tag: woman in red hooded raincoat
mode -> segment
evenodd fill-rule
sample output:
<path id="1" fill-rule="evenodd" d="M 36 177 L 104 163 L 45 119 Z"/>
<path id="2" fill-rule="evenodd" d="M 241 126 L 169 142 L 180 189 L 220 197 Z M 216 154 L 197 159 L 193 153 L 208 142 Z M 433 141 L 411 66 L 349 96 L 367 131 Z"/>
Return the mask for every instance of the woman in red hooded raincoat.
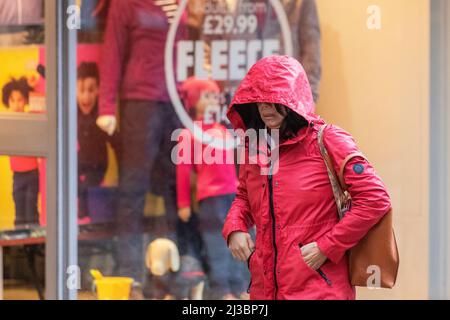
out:
<path id="1" fill-rule="evenodd" d="M 272 170 L 264 174 L 260 162 L 250 161 L 240 164 L 238 192 L 226 219 L 223 229 L 223 234 L 234 257 L 241 260 L 247 260 L 252 278 L 249 289 L 251 299 L 355 299 L 355 289 L 349 281 L 347 250 L 355 246 L 378 221 L 387 213 L 391 206 L 390 199 L 384 184 L 371 165 L 360 152 L 352 136 L 337 126 L 327 125 L 324 130 L 324 144 L 332 160 L 336 173 L 340 174 L 352 198 L 352 206 L 340 222 L 325 163 L 320 153 L 317 136 L 320 129 L 325 123 L 314 112 L 314 104 L 309 83 L 304 70 L 298 61 L 286 56 L 270 56 L 259 61 L 250 70 L 238 88 L 227 114 L 235 129 L 265 129 L 270 133 L 279 128 L 280 143 L 275 147 L 279 157 L 270 163 Z M 247 231 L 256 225 L 256 239 L 255 244 Z M 245 144 L 247 154 L 250 143 Z"/>

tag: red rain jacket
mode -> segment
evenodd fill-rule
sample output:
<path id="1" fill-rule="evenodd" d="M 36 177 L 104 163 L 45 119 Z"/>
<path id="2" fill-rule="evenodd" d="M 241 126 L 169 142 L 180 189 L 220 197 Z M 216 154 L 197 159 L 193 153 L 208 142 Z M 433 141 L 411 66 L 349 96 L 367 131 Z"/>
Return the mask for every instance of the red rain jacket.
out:
<path id="1" fill-rule="evenodd" d="M 242 109 L 253 107 L 255 102 L 281 103 L 306 119 L 310 125 L 301 129 L 296 137 L 281 143 L 279 147 L 279 170 L 272 175 L 262 175 L 258 164 L 240 164 L 238 193 L 226 218 L 222 234 L 226 240 L 233 231 L 247 232 L 251 226 L 256 225 L 256 238 L 255 249 L 248 262 L 252 279 L 250 290 L 250 299 L 355 299 L 355 288 L 349 283 L 347 251 L 352 247 L 387 213 L 392 205 L 384 184 L 369 162 L 362 157 L 353 138 L 341 128 L 330 125 L 324 131 L 324 143 L 333 161 L 336 172 L 343 170 L 344 181 L 352 198 L 352 206 L 343 219 L 339 221 L 331 186 L 317 140 L 318 129 L 325 123 L 314 112 L 314 106 L 310 86 L 303 68 L 295 59 L 285 56 L 271 56 L 261 60 L 252 67 L 238 88 L 228 111 L 228 118 L 236 129 L 246 129 L 246 113 Z M 315 241 L 328 259 L 321 267 L 322 274 L 308 267 L 302 257 L 300 247 Z M 341 164 L 349 155 L 352 159 L 341 169 Z"/>

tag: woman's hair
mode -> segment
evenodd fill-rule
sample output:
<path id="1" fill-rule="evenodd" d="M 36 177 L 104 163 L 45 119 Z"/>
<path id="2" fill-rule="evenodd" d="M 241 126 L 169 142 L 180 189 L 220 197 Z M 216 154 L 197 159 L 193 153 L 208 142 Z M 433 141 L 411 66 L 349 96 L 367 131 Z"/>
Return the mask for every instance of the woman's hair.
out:
<path id="1" fill-rule="evenodd" d="M 281 104 L 274 104 L 275 107 L 278 113 L 286 115 L 280 127 L 280 141 L 285 141 L 294 137 L 295 137 L 300 129 L 308 125 L 308 121 L 288 107 Z M 256 103 L 251 104 L 236 105 L 236 110 L 240 115 L 244 123 L 247 128 L 251 128 L 256 130 L 263 129 L 266 127 L 259 113 L 258 108 Z"/>
<path id="2" fill-rule="evenodd" d="M 28 103 L 29 99 L 29 94 L 32 89 L 29 85 L 27 80 L 25 77 L 21 77 L 19 80 L 12 78 L 11 81 L 4 85 L 2 92 L 2 100 L 3 104 L 7 107 L 9 107 L 9 99 L 13 91 L 19 91 L 22 95 L 27 103 Z"/>

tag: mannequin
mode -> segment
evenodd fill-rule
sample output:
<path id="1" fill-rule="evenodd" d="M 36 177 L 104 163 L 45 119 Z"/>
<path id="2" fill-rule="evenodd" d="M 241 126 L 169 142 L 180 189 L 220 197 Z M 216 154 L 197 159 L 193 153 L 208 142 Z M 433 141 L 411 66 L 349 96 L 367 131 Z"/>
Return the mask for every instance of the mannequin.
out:
<path id="1" fill-rule="evenodd" d="M 133 289 L 141 290 L 140 284 L 143 279 L 144 263 L 142 255 L 143 248 L 141 228 L 146 194 L 156 189 L 158 194 L 164 196 L 165 211 L 169 232 L 165 235 L 175 240 L 176 203 L 175 194 L 175 168 L 170 159 L 170 151 L 173 145 L 170 138 L 171 131 L 181 126 L 169 99 L 165 83 L 164 66 L 164 48 L 170 24 L 170 16 L 176 8 L 177 1 L 173 0 L 172 7 L 167 7 L 170 1 L 160 2 L 152 0 L 116 0 L 110 2 L 100 66 L 101 83 L 100 88 L 99 116 L 96 122 L 99 127 L 110 135 L 118 126 L 120 130 L 122 151 L 119 172 L 119 191 L 117 224 L 118 242 L 118 265 L 120 275 L 135 278 Z M 183 34 L 184 30 L 182 23 L 178 30 L 177 38 Z M 120 127 L 116 117 L 120 118 Z"/>
<path id="2" fill-rule="evenodd" d="M 109 135 L 112 136 L 112 135 L 115 131 L 117 126 L 117 121 L 116 116 L 110 115 L 104 115 L 98 117 L 96 122 L 99 127 L 103 130 Z"/>
<path id="3" fill-rule="evenodd" d="M 179 154 L 189 154 L 191 159 L 179 157 L 177 161 L 177 185 L 178 215 L 182 221 L 188 222 L 195 217 L 199 220 L 199 226 L 209 268 L 208 276 L 210 297 L 217 299 L 235 300 L 239 297 L 245 297 L 247 284 L 250 280 L 246 265 L 235 261 L 229 252 L 221 234 L 223 222 L 234 199 L 238 184 L 235 165 L 231 163 L 227 163 L 227 159 L 234 159 L 234 150 L 223 151 L 218 149 L 214 149 L 196 139 L 188 129 L 184 129 L 180 134 Z M 219 96 L 220 90 L 216 82 L 211 80 L 206 80 L 190 77 L 180 86 L 184 97 L 184 105 L 193 119 L 208 133 L 226 139 L 232 139 L 225 126 L 216 121 L 216 110 L 220 110 Z M 194 216 L 191 212 L 191 194 L 193 190 L 190 177 L 192 173 L 196 173 L 197 178 L 195 187 L 197 200 L 199 204 L 198 214 Z M 212 153 L 219 157 L 217 163 L 211 163 L 209 157 Z M 202 158 L 204 163 L 194 164 L 194 159 Z M 185 152 L 185 148 L 189 148 L 192 152 Z"/>

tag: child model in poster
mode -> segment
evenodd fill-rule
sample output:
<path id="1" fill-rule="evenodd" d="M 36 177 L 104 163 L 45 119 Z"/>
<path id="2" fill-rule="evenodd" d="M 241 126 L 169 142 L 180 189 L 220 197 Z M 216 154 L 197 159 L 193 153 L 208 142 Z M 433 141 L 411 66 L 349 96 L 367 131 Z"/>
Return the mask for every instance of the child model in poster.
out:
<path id="1" fill-rule="evenodd" d="M 39 185 L 38 159 L 33 157 L 14 156 L 10 158 L 10 165 L 13 172 L 13 195 L 15 206 L 15 227 L 34 227 L 39 225 L 38 201 Z M 2 97 L 3 103 L 7 108 L 13 112 L 24 113 L 29 100 L 29 94 L 32 89 L 29 84 L 27 78 L 23 77 L 17 80 L 13 79 L 8 83 L 4 85 L 2 92 Z"/>
<path id="2" fill-rule="evenodd" d="M 87 196 L 89 187 L 98 187 L 102 183 L 107 169 L 108 163 L 107 142 L 109 142 L 118 155 L 117 131 L 111 137 L 100 129 L 96 124 L 96 119 L 98 116 L 99 73 L 97 64 L 93 62 L 83 62 L 78 66 L 77 79 L 77 94 L 78 116 L 78 178 L 78 211 L 79 223 L 83 224 L 90 222 L 87 205 Z"/>
<path id="3" fill-rule="evenodd" d="M 199 221 L 208 261 L 210 286 L 212 296 L 216 299 L 235 299 L 245 293 L 247 280 L 241 264 L 233 259 L 221 237 L 221 230 L 227 213 L 235 196 L 237 185 L 236 169 L 233 163 L 225 160 L 234 158 L 233 150 L 211 150 L 210 155 L 221 151 L 223 158 L 221 164 L 206 164 L 203 158 L 201 164 L 194 164 L 194 158 L 198 159 L 201 155 L 193 153 L 199 151 L 205 154 L 205 148 L 211 148 L 204 144 L 199 148 L 194 148 L 194 143 L 202 143 L 194 139 L 190 130 L 184 129 L 180 135 L 179 145 L 185 150 L 190 149 L 190 159 L 183 158 L 182 162 L 177 160 L 177 191 L 178 213 L 181 220 L 188 221 L 191 216 L 191 207 L 190 196 L 191 192 L 190 177 L 192 170 L 197 173 L 197 199 L 199 203 Z M 219 104 L 219 87 L 214 81 L 197 79 L 192 77 L 184 82 L 182 89 L 185 99 L 185 106 L 198 125 L 211 134 L 215 133 L 223 138 L 231 136 L 227 131 L 225 126 L 218 123 L 207 123 L 205 113 L 209 107 L 217 108 Z"/>

